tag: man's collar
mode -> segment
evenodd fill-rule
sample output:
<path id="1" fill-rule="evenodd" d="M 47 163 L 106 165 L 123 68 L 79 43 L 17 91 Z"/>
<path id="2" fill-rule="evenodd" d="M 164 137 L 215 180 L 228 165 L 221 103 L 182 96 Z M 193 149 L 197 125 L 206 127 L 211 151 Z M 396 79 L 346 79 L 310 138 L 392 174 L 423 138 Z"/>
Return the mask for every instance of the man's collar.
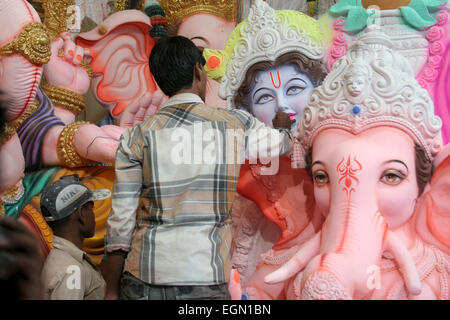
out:
<path id="1" fill-rule="evenodd" d="M 77 247 L 71 242 L 63 238 L 54 235 L 53 240 L 53 247 L 61 250 L 67 253 L 82 264 L 83 260 L 84 252 Z"/>
<path id="2" fill-rule="evenodd" d="M 77 247 L 71 242 L 63 238 L 54 235 L 53 240 L 53 247 L 61 250 L 67 253 L 80 263 L 83 263 L 83 260 L 85 260 L 91 264 L 94 268 L 97 268 L 95 264 L 91 261 L 88 255 Z"/>
<path id="3" fill-rule="evenodd" d="M 204 104 L 204 101 L 197 95 L 193 93 L 181 93 L 173 96 L 169 98 L 169 100 L 162 106 L 165 107 L 179 104 L 192 103 L 199 103 Z"/>

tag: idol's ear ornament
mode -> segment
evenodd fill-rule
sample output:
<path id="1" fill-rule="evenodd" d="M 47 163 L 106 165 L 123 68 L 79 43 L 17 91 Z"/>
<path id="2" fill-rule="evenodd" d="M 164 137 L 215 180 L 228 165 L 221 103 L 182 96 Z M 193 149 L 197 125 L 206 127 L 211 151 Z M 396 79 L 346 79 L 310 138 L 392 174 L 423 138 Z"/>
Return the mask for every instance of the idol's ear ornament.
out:
<path id="1" fill-rule="evenodd" d="M 209 77 L 219 82 L 220 82 L 225 73 L 227 69 L 227 59 L 226 55 L 223 50 L 203 49 L 203 55 L 206 61 L 205 70 L 208 76 Z"/>

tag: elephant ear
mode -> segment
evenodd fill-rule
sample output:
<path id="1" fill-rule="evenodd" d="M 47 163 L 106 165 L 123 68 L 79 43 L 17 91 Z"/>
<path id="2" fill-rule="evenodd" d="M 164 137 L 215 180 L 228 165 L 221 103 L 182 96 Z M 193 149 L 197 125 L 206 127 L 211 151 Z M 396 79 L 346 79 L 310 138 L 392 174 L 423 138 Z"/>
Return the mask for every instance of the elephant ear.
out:
<path id="1" fill-rule="evenodd" d="M 157 87 L 149 68 L 149 57 L 152 49 L 156 43 L 156 39 L 152 38 L 149 33 L 151 28 L 150 20 L 148 16 L 137 10 L 126 10 L 111 15 L 100 25 L 89 32 L 79 34 L 76 39 L 76 44 L 91 50 L 92 60 L 90 64 L 94 72 L 92 87 L 94 94 L 99 102 L 106 107 L 114 118 L 118 118 L 130 103 L 139 99 L 147 92 L 155 92 Z"/>
<path id="2" fill-rule="evenodd" d="M 435 161 L 436 169 L 431 180 L 424 193 L 419 200 L 416 207 L 416 228 L 418 233 L 422 238 L 426 242 L 437 247 L 446 253 L 450 255 L 450 144 L 447 144 L 443 150 L 438 156 Z"/>

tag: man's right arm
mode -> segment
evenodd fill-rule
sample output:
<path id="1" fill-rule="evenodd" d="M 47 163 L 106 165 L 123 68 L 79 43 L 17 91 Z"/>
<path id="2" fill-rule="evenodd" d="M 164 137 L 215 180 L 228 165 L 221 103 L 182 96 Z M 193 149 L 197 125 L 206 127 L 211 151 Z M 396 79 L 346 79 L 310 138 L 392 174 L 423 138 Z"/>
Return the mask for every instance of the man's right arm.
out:
<path id="1" fill-rule="evenodd" d="M 143 178 L 141 160 L 142 136 L 134 130 L 140 130 L 139 126 L 127 131 L 122 135 L 116 156 L 115 171 L 115 179 L 112 200 L 112 209 L 107 222 L 107 233 L 105 242 L 106 260 L 102 264 L 101 268 L 106 284 L 106 292 L 105 299 L 118 299 L 120 279 L 122 272 L 125 259 L 127 254 L 131 248 L 131 244 L 136 222 L 136 212 L 138 208 L 142 187 L 142 180 Z"/>

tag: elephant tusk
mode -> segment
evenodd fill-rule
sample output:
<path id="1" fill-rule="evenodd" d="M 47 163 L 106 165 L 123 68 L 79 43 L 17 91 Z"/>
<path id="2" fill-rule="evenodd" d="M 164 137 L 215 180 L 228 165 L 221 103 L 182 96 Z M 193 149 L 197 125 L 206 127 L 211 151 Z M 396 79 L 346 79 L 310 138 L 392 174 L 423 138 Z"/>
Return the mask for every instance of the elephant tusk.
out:
<path id="1" fill-rule="evenodd" d="M 390 251 L 399 265 L 400 271 L 403 275 L 406 286 L 410 294 L 415 295 L 419 295 L 422 290 L 420 278 L 417 269 L 413 260 L 408 250 L 404 245 L 392 231 L 388 231 L 387 244 L 386 250 Z"/>
<path id="2" fill-rule="evenodd" d="M 319 253 L 321 240 L 321 230 L 309 240 L 302 246 L 301 246 L 297 252 L 293 257 L 277 270 L 267 275 L 263 280 L 268 284 L 273 284 L 285 281 L 298 273 L 303 270 L 308 262 L 315 256 Z"/>

